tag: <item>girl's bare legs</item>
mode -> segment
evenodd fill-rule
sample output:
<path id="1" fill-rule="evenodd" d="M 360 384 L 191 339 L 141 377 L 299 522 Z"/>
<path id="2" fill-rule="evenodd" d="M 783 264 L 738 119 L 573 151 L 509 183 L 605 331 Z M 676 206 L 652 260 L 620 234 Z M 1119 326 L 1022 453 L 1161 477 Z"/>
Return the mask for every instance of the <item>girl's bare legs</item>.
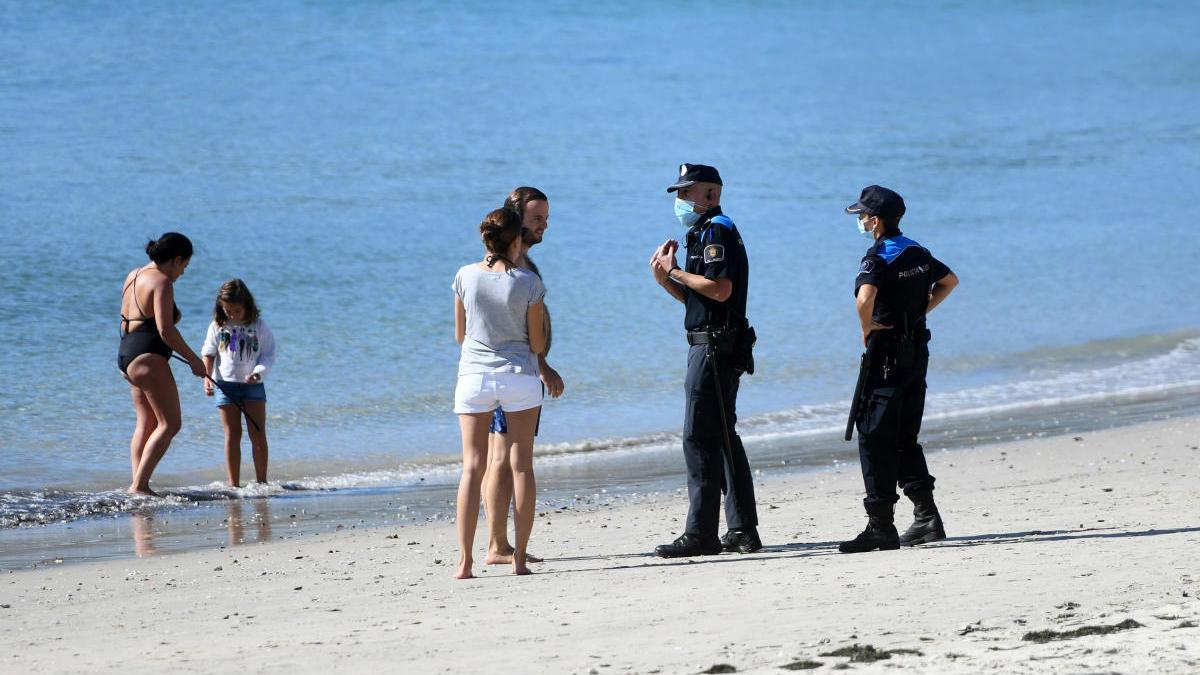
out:
<path id="1" fill-rule="evenodd" d="M 240 487 L 240 465 L 241 461 L 240 446 L 242 432 L 241 421 L 241 413 L 235 405 L 228 404 L 218 407 L 224 431 L 224 447 L 227 469 L 227 477 L 229 486 L 235 488 Z"/>
<path id="2" fill-rule="evenodd" d="M 245 401 L 244 406 L 248 415 L 257 423 L 257 427 L 253 424 L 247 423 L 247 429 L 252 445 L 252 450 L 256 479 L 257 483 L 266 483 L 268 470 L 268 446 L 266 434 L 266 401 Z"/>
<path id="3" fill-rule="evenodd" d="M 528 410 L 506 413 L 508 424 L 509 459 L 513 480 L 515 537 L 513 557 L 513 572 L 519 576 L 532 573 L 527 566 L 527 547 L 533 526 L 536 504 L 536 485 L 533 467 L 533 446 L 534 434 L 540 410 L 540 406 Z"/>
<path id="4" fill-rule="evenodd" d="M 130 383 L 131 396 L 136 415 L 136 422 L 130 445 L 131 471 L 131 483 L 135 481 L 137 469 L 140 463 L 146 442 L 157 426 L 157 420 L 148 400 L 141 389 Z"/>
<path id="5" fill-rule="evenodd" d="M 149 480 L 155 468 L 164 455 L 171 441 L 181 428 L 181 420 L 178 389 L 168 362 L 164 357 L 154 354 L 144 354 L 137 357 L 127 368 L 127 376 L 131 383 L 141 391 L 149 404 L 155 418 L 155 427 L 148 435 L 136 468 L 133 473 L 133 480 L 127 492 L 155 496 L 149 485 Z"/>
<path id="6" fill-rule="evenodd" d="M 463 451 L 463 469 L 457 497 L 457 529 L 460 546 L 460 561 L 454 576 L 459 579 L 472 578 L 473 557 L 472 553 L 475 531 L 477 526 L 481 487 L 487 461 L 487 439 L 492 412 L 473 414 L 459 414 Z"/>

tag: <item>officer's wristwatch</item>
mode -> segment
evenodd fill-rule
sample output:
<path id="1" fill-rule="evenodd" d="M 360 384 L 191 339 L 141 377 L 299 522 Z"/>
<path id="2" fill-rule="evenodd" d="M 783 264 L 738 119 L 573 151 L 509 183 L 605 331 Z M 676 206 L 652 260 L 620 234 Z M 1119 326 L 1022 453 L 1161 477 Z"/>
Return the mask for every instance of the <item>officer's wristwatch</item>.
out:
<path id="1" fill-rule="evenodd" d="M 667 278 L 673 281 L 677 281 L 671 276 L 675 270 L 679 270 L 682 268 L 676 264 L 667 272 Z"/>

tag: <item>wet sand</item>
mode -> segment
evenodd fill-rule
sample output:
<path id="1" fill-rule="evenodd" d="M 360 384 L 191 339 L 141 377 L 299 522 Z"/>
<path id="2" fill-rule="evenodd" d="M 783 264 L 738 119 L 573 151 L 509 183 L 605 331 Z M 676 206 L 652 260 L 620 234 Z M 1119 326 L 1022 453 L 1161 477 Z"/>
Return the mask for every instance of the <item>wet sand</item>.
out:
<path id="1" fill-rule="evenodd" d="M 1200 668 L 1200 519 L 1200 418 L 1191 417 L 1108 430 L 935 453 L 929 457 L 950 539 L 937 544 L 892 552 L 840 555 L 835 544 L 862 529 L 861 480 L 854 464 L 819 472 L 767 476 L 758 484 L 764 552 L 667 561 L 647 554 L 679 529 L 687 505 L 680 491 L 611 504 L 542 510 L 530 549 L 549 558 L 529 577 L 512 577 L 507 567 L 476 568 L 476 580 L 451 579 L 457 555 L 453 525 L 446 522 L 341 532 L 203 551 L 16 571 L 0 576 L 0 670 L 7 672 L 104 672 L 151 667 L 192 671 L 311 672 L 333 668 L 414 672 L 678 673 L 771 672 L 850 665 L 858 673 L 902 667 L 918 672 L 1032 671 L 1193 672 Z M 897 521 L 908 524 L 904 500 Z M 482 522 L 476 559 L 482 559 Z"/>

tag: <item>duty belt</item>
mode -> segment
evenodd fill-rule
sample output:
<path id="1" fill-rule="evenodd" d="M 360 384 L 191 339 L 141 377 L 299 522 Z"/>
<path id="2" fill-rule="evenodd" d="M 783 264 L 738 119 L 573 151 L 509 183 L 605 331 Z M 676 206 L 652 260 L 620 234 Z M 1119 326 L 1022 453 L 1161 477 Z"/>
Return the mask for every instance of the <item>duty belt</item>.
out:
<path id="1" fill-rule="evenodd" d="M 907 334 L 896 329 L 882 330 L 875 331 L 872 335 L 875 335 L 881 344 L 888 344 L 900 342 L 911 342 L 928 343 L 931 339 L 931 331 L 925 328 L 921 328 Z"/>
<path id="2" fill-rule="evenodd" d="M 712 336 L 708 331 L 687 331 L 687 341 L 690 346 L 710 344 Z"/>

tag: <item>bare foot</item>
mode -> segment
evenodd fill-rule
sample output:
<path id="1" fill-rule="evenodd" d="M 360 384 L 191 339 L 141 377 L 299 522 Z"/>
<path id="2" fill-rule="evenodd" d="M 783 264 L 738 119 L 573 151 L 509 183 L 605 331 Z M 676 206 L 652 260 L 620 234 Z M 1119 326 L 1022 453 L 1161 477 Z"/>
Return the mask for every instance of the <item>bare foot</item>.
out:
<path id="1" fill-rule="evenodd" d="M 469 560 L 460 562 L 458 569 L 454 575 L 454 578 L 459 579 L 469 579 L 474 578 L 472 571 L 472 562 Z"/>
<path id="2" fill-rule="evenodd" d="M 154 497 L 158 497 L 159 495 L 148 487 L 140 488 L 136 486 L 130 486 L 126 491 L 128 494 Z"/>
<path id="3" fill-rule="evenodd" d="M 529 556 L 520 554 L 520 552 L 512 551 L 512 573 L 516 574 L 519 577 L 524 577 L 525 574 L 534 574 L 526 565 Z"/>
<path id="4" fill-rule="evenodd" d="M 505 553 L 489 551 L 484 562 L 485 565 L 501 565 L 513 563 L 513 555 L 514 549 L 508 546 Z M 526 563 L 540 563 L 545 560 L 533 554 L 526 554 Z"/>
<path id="5" fill-rule="evenodd" d="M 515 551 L 513 552 L 513 575 L 529 575 L 533 573 L 525 564 L 529 557 L 527 553 L 523 555 Z"/>

